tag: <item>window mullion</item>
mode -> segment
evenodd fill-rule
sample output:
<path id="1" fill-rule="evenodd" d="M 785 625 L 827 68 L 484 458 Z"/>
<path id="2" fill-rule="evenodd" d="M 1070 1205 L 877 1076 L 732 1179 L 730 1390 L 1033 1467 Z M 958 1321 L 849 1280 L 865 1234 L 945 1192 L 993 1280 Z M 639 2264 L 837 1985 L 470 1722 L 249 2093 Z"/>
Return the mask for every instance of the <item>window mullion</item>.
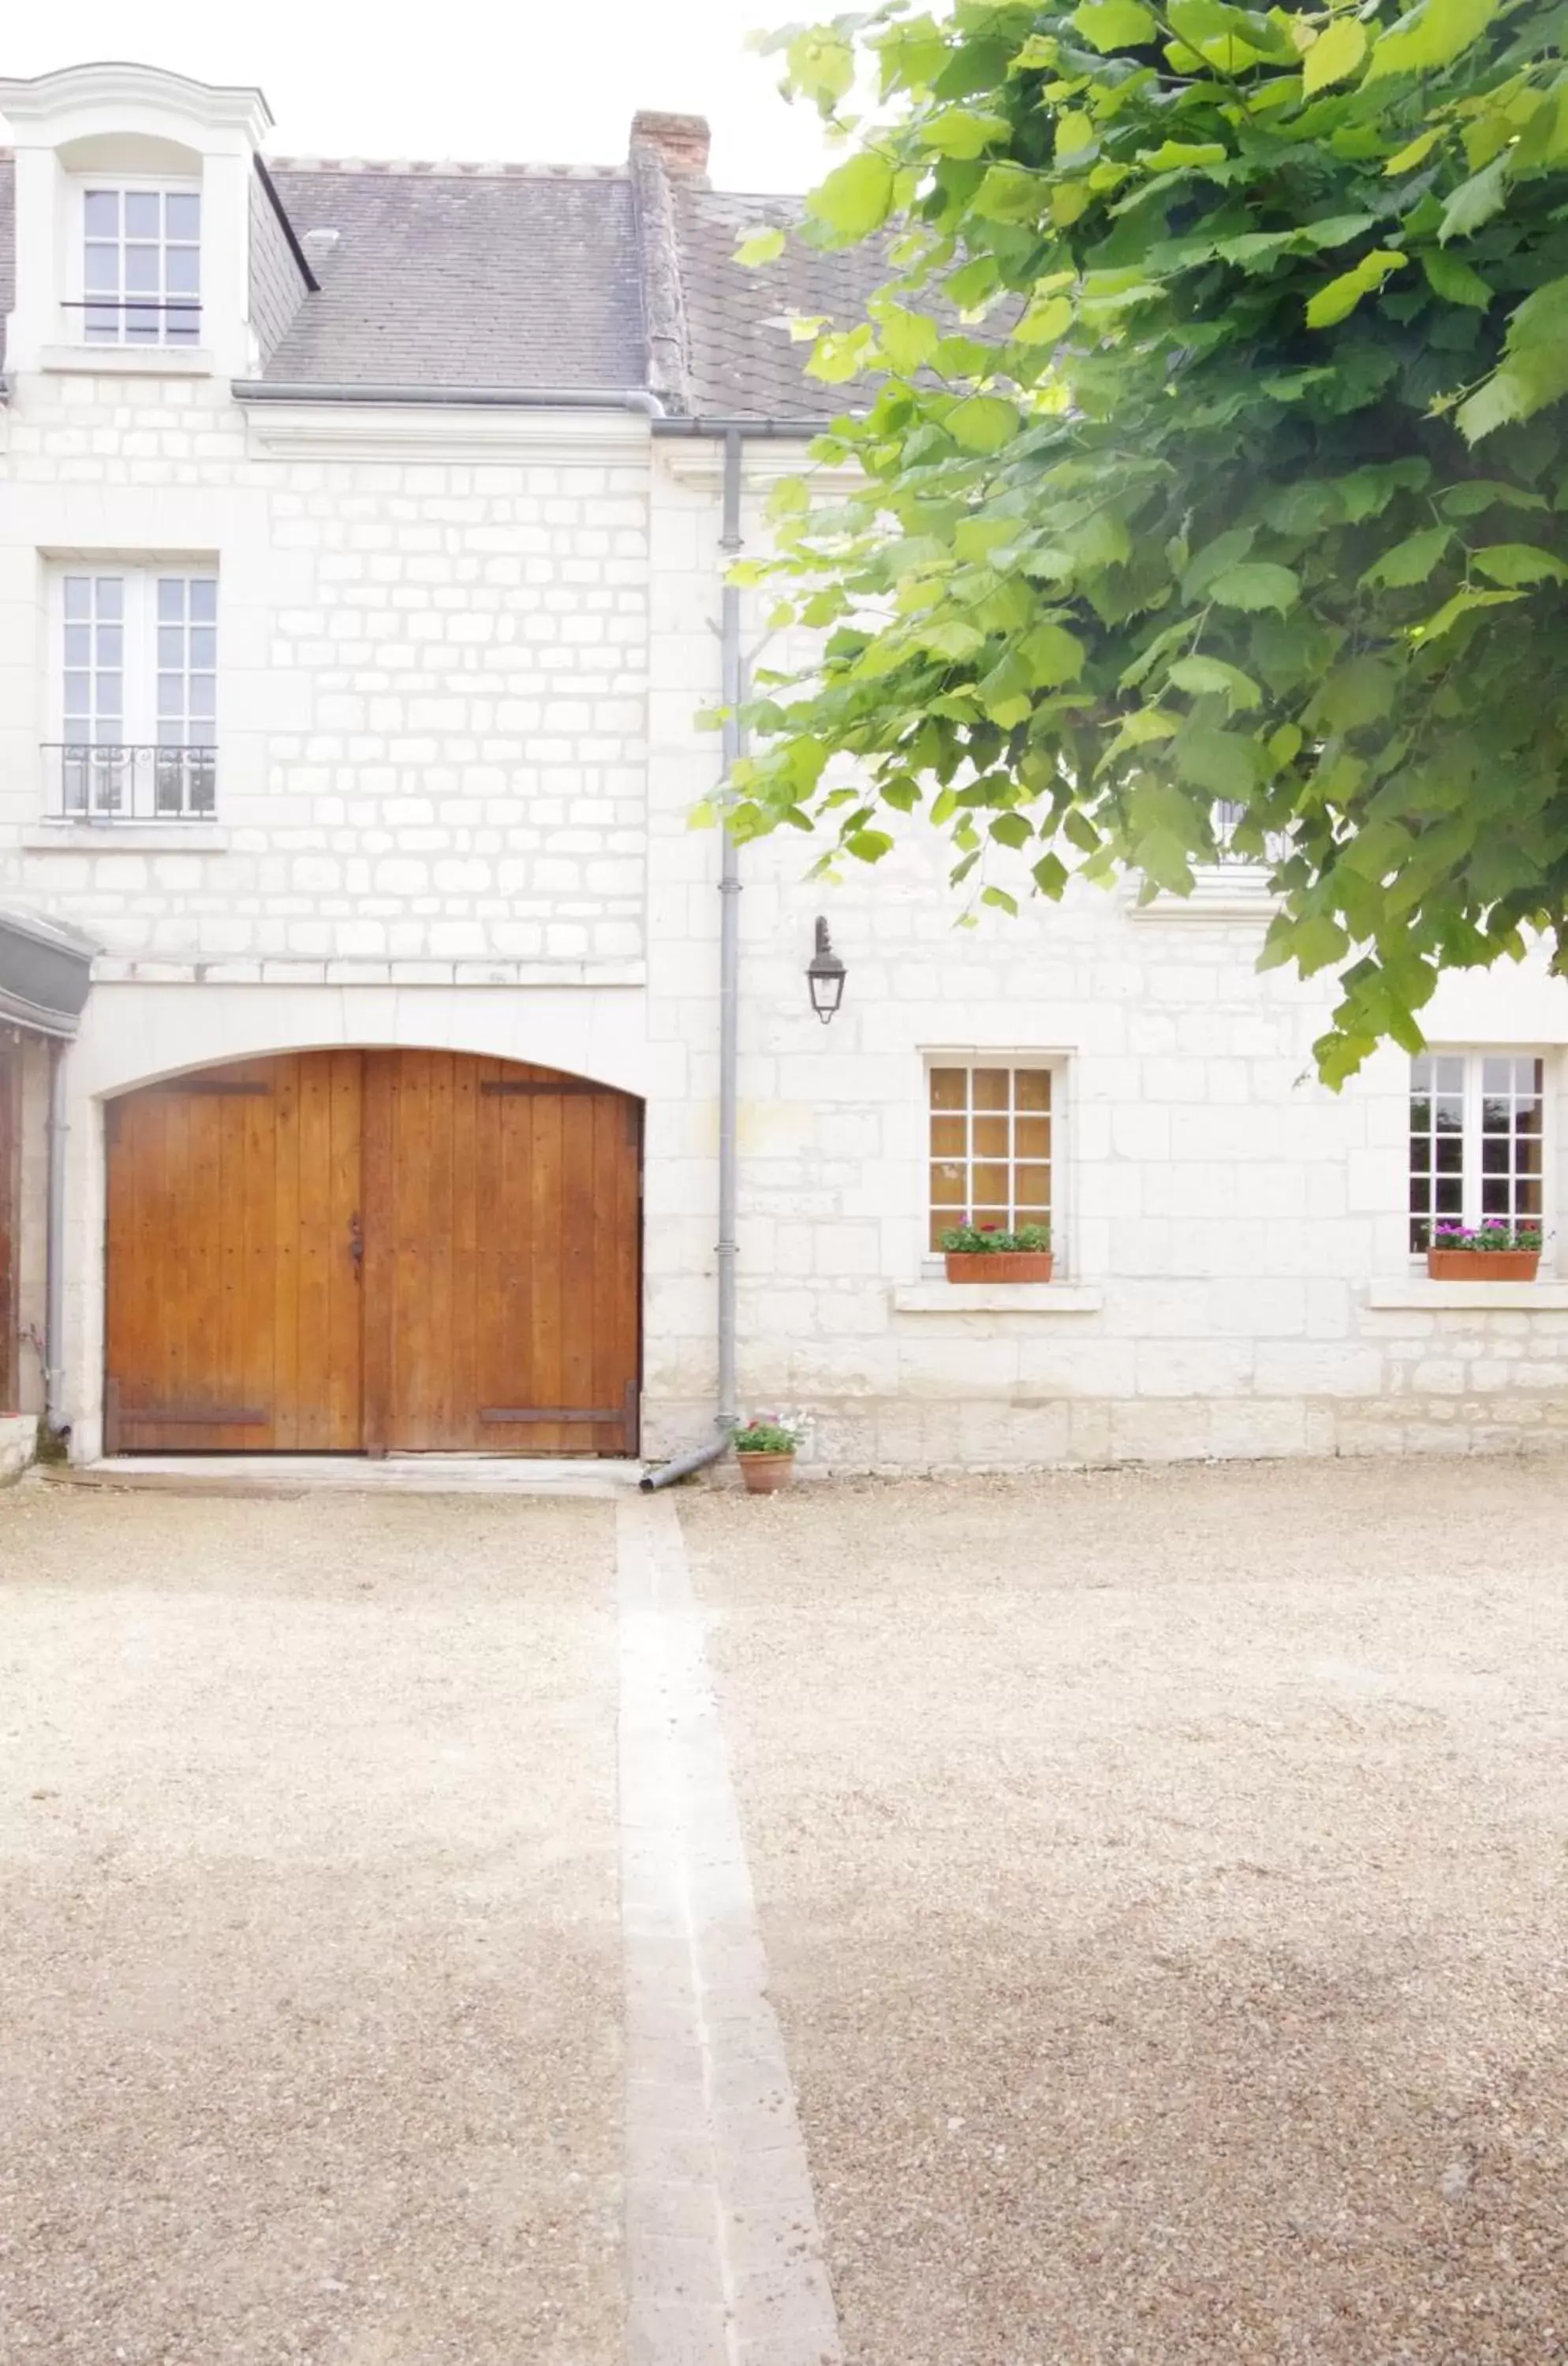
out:
<path id="1" fill-rule="evenodd" d="M 1477 1052 L 1466 1054 L 1463 1109 L 1462 1191 L 1462 1222 L 1467 1229 L 1478 1229 L 1481 1219 L 1483 1153 L 1483 1055 Z"/>

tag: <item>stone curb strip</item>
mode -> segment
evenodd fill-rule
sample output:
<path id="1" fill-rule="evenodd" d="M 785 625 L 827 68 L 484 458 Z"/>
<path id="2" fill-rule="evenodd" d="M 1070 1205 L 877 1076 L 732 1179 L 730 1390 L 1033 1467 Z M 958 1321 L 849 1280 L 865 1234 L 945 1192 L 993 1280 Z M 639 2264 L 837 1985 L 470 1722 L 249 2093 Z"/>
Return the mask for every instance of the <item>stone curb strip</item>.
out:
<path id="1" fill-rule="evenodd" d="M 667 1498 L 637 1496 L 616 1511 L 621 1641 L 619 1764 L 626 1999 L 626 2250 L 628 2301 L 627 2366 L 841 2366 L 842 2352 L 782 2034 L 766 1994 L 767 1972 L 733 1786 L 675 1505 Z"/>

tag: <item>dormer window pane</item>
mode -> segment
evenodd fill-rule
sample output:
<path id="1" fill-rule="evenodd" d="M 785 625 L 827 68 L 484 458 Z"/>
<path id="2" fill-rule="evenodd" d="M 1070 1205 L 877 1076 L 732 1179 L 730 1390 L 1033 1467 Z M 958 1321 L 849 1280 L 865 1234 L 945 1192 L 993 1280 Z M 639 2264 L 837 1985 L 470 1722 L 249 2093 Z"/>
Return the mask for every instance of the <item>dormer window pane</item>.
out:
<path id="1" fill-rule="evenodd" d="M 139 344 L 195 344 L 199 334 L 199 195 L 194 191 L 88 189 L 84 192 L 83 333 L 86 342 Z"/>

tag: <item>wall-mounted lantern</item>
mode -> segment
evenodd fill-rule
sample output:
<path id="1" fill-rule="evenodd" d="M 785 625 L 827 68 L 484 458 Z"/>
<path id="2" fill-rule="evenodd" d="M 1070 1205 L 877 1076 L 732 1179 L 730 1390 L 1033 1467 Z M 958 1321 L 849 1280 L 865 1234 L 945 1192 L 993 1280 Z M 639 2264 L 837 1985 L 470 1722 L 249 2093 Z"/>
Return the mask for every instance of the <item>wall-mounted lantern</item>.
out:
<path id="1" fill-rule="evenodd" d="M 815 926 L 815 952 L 807 972 L 813 1008 L 821 1022 L 829 1023 L 839 1010 L 842 997 L 846 974 L 844 963 L 833 951 L 826 919 L 818 915 Z"/>

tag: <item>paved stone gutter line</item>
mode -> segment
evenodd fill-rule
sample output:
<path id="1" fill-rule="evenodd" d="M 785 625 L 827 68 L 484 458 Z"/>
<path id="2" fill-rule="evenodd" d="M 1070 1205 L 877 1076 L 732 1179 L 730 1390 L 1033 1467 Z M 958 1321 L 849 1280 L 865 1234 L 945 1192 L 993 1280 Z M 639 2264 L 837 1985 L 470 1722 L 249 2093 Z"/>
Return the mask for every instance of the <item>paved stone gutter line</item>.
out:
<path id="1" fill-rule="evenodd" d="M 622 1894 L 626 2009 L 626 2228 L 628 2366 L 841 2366 L 842 2353 L 791 2078 L 773 2011 L 739 1818 L 675 1504 L 667 1497 L 636 1496 L 616 1510 L 621 1644 L 619 1752 Z"/>

